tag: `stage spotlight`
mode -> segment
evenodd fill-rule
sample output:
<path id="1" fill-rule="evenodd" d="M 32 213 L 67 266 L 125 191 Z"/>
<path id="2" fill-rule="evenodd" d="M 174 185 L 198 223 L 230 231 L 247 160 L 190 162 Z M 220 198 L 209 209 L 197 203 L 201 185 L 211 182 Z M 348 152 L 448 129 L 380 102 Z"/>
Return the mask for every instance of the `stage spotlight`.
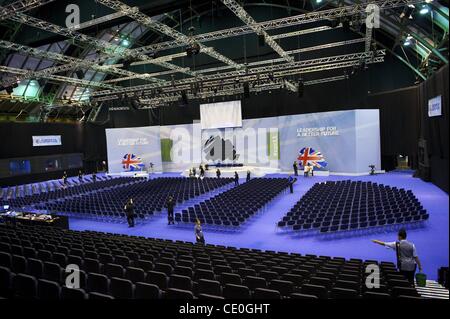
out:
<path id="1" fill-rule="evenodd" d="M 303 80 L 299 80 L 298 85 L 298 96 L 299 98 L 303 97 L 304 91 L 304 84 Z"/>
<path id="2" fill-rule="evenodd" d="M 192 43 L 192 44 L 186 47 L 186 52 L 188 57 L 193 57 L 191 56 L 198 55 L 200 52 L 200 45 L 197 43 Z"/>
<path id="3" fill-rule="evenodd" d="M 350 31 L 350 20 L 346 18 L 343 18 L 345 19 L 341 19 L 343 20 L 341 21 L 343 29 L 345 32 Z"/>
<path id="4" fill-rule="evenodd" d="M 130 99 L 130 105 L 133 110 L 138 110 L 140 109 L 140 105 L 139 100 L 135 97 L 131 98 Z"/>
<path id="5" fill-rule="evenodd" d="M 335 28 L 339 25 L 339 21 L 335 19 L 331 19 L 333 20 L 329 20 L 329 25 L 331 28 Z"/>
<path id="6" fill-rule="evenodd" d="M 243 84 L 244 88 L 244 96 L 245 98 L 249 98 L 250 96 L 250 92 L 249 83 L 247 82 Z"/>
<path id="7" fill-rule="evenodd" d="M 181 99 L 182 105 L 188 105 L 189 102 L 188 99 L 187 95 L 185 91 L 182 91 L 181 94 Z"/>

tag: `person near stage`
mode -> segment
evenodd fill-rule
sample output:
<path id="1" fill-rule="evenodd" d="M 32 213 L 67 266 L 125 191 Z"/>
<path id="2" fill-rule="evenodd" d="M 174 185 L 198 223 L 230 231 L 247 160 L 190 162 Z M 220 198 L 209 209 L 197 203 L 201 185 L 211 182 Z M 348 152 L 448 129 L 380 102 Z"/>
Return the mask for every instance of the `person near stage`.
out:
<path id="1" fill-rule="evenodd" d="M 96 182 L 97 178 L 96 172 L 95 171 L 92 175 L 92 179 L 94 183 Z"/>
<path id="2" fill-rule="evenodd" d="M 205 243 L 204 235 L 202 230 L 201 223 L 199 219 L 196 220 L 195 228 L 195 232 L 196 240 L 197 244 L 201 244 L 204 245 Z"/>
<path id="3" fill-rule="evenodd" d="M 172 196 L 169 196 L 166 205 L 168 213 L 168 225 L 175 224 L 174 221 L 174 210 L 175 204 L 174 200 Z"/>
<path id="4" fill-rule="evenodd" d="M 193 167 L 192 172 L 194 177 L 196 177 L 196 169 L 197 168 Z"/>
<path id="5" fill-rule="evenodd" d="M 310 174 L 311 172 L 311 176 L 314 176 L 314 167 L 315 166 L 311 165 L 311 163 L 308 163 L 309 169 Z"/>
<path id="6" fill-rule="evenodd" d="M 222 177 L 221 176 L 221 172 L 219 168 L 216 170 L 217 179 L 218 178 Z"/>
<path id="7" fill-rule="evenodd" d="M 189 169 L 189 178 L 193 178 L 194 177 L 192 169 Z"/>
<path id="8" fill-rule="evenodd" d="M 308 177 L 309 176 L 309 172 L 310 168 L 309 164 L 308 164 L 304 166 L 304 177 Z"/>
<path id="9" fill-rule="evenodd" d="M 402 228 L 398 233 L 398 241 L 392 242 L 383 242 L 379 240 L 371 240 L 375 243 L 386 247 L 395 250 L 397 255 L 397 268 L 405 277 L 411 284 L 414 284 L 414 278 L 417 266 L 419 267 L 419 272 L 422 272 L 422 266 L 420 261 L 414 244 L 406 240 L 407 236 L 406 230 Z"/>
<path id="10" fill-rule="evenodd" d="M 291 195 L 293 192 L 293 186 L 296 181 L 296 180 L 291 174 L 288 179 L 288 181 Z"/>
<path id="11" fill-rule="evenodd" d="M 62 179 L 63 179 L 63 182 L 65 186 L 68 184 L 68 176 L 66 171 L 64 171 Z"/>
<path id="12" fill-rule="evenodd" d="M 247 172 L 246 181 L 249 182 L 251 178 L 251 173 L 249 169 Z"/>
<path id="13" fill-rule="evenodd" d="M 237 172 L 235 170 L 234 178 L 235 186 L 238 186 L 239 184 L 239 176 Z"/>
<path id="14" fill-rule="evenodd" d="M 200 176 L 198 177 L 203 178 L 205 174 L 205 171 L 202 165 L 200 165 L 199 168 L 199 172 Z"/>
<path id="15" fill-rule="evenodd" d="M 82 183 L 83 179 L 83 175 L 81 170 L 79 170 L 78 175 L 79 182 Z"/>
<path id="16" fill-rule="evenodd" d="M 134 205 L 133 200 L 131 197 L 126 204 L 124 208 L 124 209 L 129 227 L 134 227 L 135 223 L 134 222 Z"/>
<path id="17" fill-rule="evenodd" d="M 297 176 L 298 176 L 298 165 L 296 161 L 293 163 L 294 175 Z"/>

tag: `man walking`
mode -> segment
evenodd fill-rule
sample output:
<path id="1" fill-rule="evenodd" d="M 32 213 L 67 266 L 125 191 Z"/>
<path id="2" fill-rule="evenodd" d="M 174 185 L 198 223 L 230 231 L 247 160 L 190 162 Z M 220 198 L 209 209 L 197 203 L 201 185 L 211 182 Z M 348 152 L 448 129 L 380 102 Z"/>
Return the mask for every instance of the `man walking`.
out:
<path id="1" fill-rule="evenodd" d="M 397 259 L 397 268 L 405 277 L 411 284 L 414 284 L 414 278 L 417 266 L 419 267 L 419 271 L 422 272 L 422 266 L 417 254 L 416 249 L 414 244 L 406 240 L 407 236 L 406 230 L 402 228 L 398 233 L 398 241 L 392 242 L 384 242 L 377 240 L 371 240 L 375 243 L 386 247 L 392 249 L 396 251 Z"/>
<path id="2" fill-rule="evenodd" d="M 133 200 L 131 197 L 124 208 L 127 220 L 129 227 L 134 227 L 135 223 L 134 222 L 134 205 Z"/>
<path id="3" fill-rule="evenodd" d="M 166 205 L 168 213 L 168 225 L 174 224 L 174 208 L 175 204 L 174 200 L 172 196 L 169 196 Z"/>

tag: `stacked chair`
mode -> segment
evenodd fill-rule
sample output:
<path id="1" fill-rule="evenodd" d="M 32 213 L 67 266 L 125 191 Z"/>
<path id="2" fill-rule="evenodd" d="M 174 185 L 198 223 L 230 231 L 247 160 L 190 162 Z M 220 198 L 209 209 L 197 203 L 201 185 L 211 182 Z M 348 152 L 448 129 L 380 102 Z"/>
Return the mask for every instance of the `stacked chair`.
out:
<path id="1" fill-rule="evenodd" d="M 175 215 L 175 220 L 180 223 L 195 223 L 198 218 L 202 224 L 211 225 L 215 227 L 238 227 L 262 209 L 272 200 L 289 186 L 287 179 L 275 178 L 255 178 L 248 182 L 213 197 L 183 211 Z"/>
<path id="2" fill-rule="evenodd" d="M 22 226 L 14 228 L 0 225 L 0 298 L 61 299 L 197 299 L 308 299 L 369 298 L 419 298 L 417 291 L 396 270 L 392 263 L 323 256 L 292 254 L 279 252 L 209 245 L 201 246 L 186 242 L 117 235 L 107 233 L 68 231 L 44 227 Z M 70 264 L 79 266 L 80 287 L 74 289 L 65 286 L 66 267 Z M 369 265 L 377 265 L 381 271 L 380 285 L 374 288 L 367 288 L 365 268 Z"/>
<path id="3" fill-rule="evenodd" d="M 141 180 L 132 184 L 125 185 L 124 187 L 110 188 L 93 193 L 85 194 L 44 204 L 42 208 L 47 210 L 79 217 L 92 217 L 101 219 L 107 221 L 124 220 L 125 216 L 123 208 L 127 201 L 132 197 L 135 205 L 135 214 L 142 219 L 148 218 L 163 210 L 166 204 L 168 197 L 172 196 L 177 203 L 181 203 L 232 183 L 232 178 L 211 178 L 197 179 L 178 177 L 171 178 L 159 178 L 148 180 Z"/>
<path id="4" fill-rule="evenodd" d="M 357 231 L 379 227 L 393 227 L 400 224 L 411 223 L 418 223 L 427 220 L 429 216 L 411 190 L 405 190 L 370 182 L 354 181 L 322 182 L 315 184 L 278 223 L 279 227 L 290 230 L 308 232 L 315 232 L 324 234 L 345 231 Z"/>

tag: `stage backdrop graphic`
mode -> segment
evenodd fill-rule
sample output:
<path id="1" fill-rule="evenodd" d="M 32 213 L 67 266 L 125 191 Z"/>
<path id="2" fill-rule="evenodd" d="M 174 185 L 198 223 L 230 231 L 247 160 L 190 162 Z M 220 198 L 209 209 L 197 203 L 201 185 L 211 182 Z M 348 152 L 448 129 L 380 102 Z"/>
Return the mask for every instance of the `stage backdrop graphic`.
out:
<path id="1" fill-rule="evenodd" d="M 128 128 L 106 129 L 108 164 L 109 173 L 117 173 L 134 171 L 149 170 L 150 163 L 153 163 L 153 172 L 162 172 L 161 144 L 160 137 L 160 126 L 153 127 L 142 127 Z"/>
<path id="2" fill-rule="evenodd" d="M 281 151 L 280 168 L 284 171 L 292 171 L 293 162 L 297 160 L 300 150 L 305 147 L 309 147 L 322 154 L 328 166 L 321 169 L 336 173 L 363 174 L 369 171 L 369 165 L 375 165 L 379 170 L 381 165 L 380 152 L 380 141 L 379 118 L 378 110 L 353 110 L 347 111 L 328 112 L 279 117 Z"/>
<path id="3" fill-rule="evenodd" d="M 318 113 L 244 120 L 241 128 L 202 129 L 200 123 L 168 126 L 107 130 L 108 156 L 112 173 L 124 171 L 122 163 L 124 154 L 133 154 L 141 158 L 146 167 L 149 162 L 153 162 L 156 170 L 180 172 L 200 164 L 226 163 L 235 162 L 249 166 L 278 168 L 286 172 L 292 172 L 292 164 L 298 159 L 301 148 L 311 148 L 323 155 L 327 165 L 323 169 L 334 173 L 361 174 L 368 173 L 372 164 L 379 170 L 381 164 L 380 153 L 379 110 L 352 110 L 344 111 Z M 138 138 L 147 137 L 145 145 Z"/>

